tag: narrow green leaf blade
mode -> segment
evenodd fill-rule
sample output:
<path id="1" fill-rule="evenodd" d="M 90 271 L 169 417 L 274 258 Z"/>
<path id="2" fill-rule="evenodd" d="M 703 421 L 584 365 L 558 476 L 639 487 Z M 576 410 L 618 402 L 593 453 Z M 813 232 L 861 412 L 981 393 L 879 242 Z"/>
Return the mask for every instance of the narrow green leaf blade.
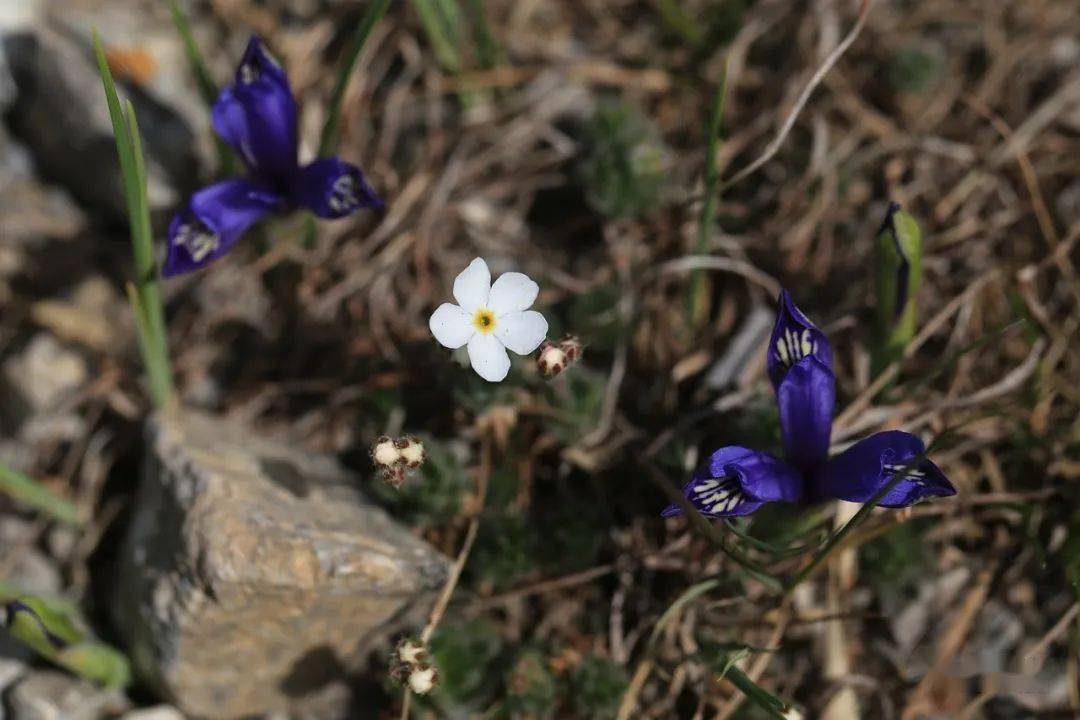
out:
<path id="1" fill-rule="evenodd" d="M 199 89 L 200 95 L 208 108 L 213 106 L 217 99 L 218 93 L 218 87 L 214 81 L 203 56 L 193 35 L 190 24 L 186 15 L 179 6 L 177 0 L 168 0 L 173 23 L 182 40 L 187 58 Z"/>
<path id="2" fill-rule="evenodd" d="M 75 504 L 57 495 L 36 480 L 3 464 L 0 464 L 0 492 L 4 492 L 21 504 L 44 513 L 56 520 L 72 526 L 80 526 L 82 522 Z"/>
<path id="3" fill-rule="evenodd" d="M 718 200 L 717 189 L 719 175 L 716 165 L 716 154 L 720 145 L 720 134 L 726 102 L 728 79 L 728 65 L 725 61 L 720 83 L 714 103 L 708 129 L 708 138 L 704 174 L 704 200 L 698 224 L 697 255 L 706 254 L 708 240 L 713 228 Z M 704 305 L 705 280 L 704 271 L 699 269 L 691 275 L 686 301 L 686 310 L 690 328 L 697 325 Z"/>
<path id="4" fill-rule="evenodd" d="M 135 265 L 135 283 L 140 301 L 142 319 L 137 318 L 137 327 L 148 336 L 140 339 L 155 404 L 160 408 L 168 403 L 172 395 L 172 383 L 168 356 L 163 307 L 158 286 L 156 262 L 154 258 L 153 237 L 146 191 L 146 168 L 135 114 L 130 102 L 121 103 L 100 38 L 95 30 L 93 34 L 94 49 L 105 92 L 122 173 Z"/>
<path id="5" fill-rule="evenodd" d="M 116 649 L 92 639 L 80 630 L 74 619 L 74 608 L 66 604 L 16 592 L 4 585 L 0 590 L 0 598 L 6 606 L 4 625 L 8 633 L 41 656 L 79 676 L 110 688 L 121 688 L 129 684 L 131 679 L 130 665 L 126 657 Z"/>
<path id="6" fill-rule="evenodd" d="M 359 25 L 339 73 L 331 98 L 326 121 L 322 132 L 319 149 L 319 156 L 324 157 L 330 154 L 337 140 L 339 130 L 341 110 L 348 83 L 359 57 L 376 24 L 385 15 L 391 0 L 374 0 Z"/>
<path id="7" fill-rule="evenodd" d="M 128 200 L 137 204 L 139 224 L 132 227 L 132 238 L 136 269 L 136 284 L 145 321 L 144 326 L 148 333 L 147 354 L 147 367 L 156 406 L 161 407 L 169 401 L 173 391 L 163 304 L 161 296 L 154 252 L 154 242 L 147 195 L 147 177 L 138 123 L 133 106 L 128 101 L 126 108 L 136 175 L 137 196 Z"/>

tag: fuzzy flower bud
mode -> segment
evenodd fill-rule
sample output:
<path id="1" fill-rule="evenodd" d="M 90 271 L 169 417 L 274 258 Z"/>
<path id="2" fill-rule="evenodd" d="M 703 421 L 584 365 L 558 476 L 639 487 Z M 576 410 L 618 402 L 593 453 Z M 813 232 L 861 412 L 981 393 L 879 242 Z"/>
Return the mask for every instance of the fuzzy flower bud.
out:
<path id="1" fill-rule="evenodd" d="M 378 439 L 372 449 L 371 454 L 374 463 L 384 468 L 388 468 L 398 463 L 401 459 L 401 451 L 394 441 L 387 437 L 383 436 Z"/>
<path id="2" fill-rule="evenodd" d="M 540 351 L 537 362 L 539 370 L 548 378 L 552 378 L 560 374 L 566 367 L 568 363 L 565 352 L 556 344 L 545 341 Z"/>
<path id="3" fill-rule="evenodd" d="M 568 335 L 559 344 L 560 349 L 565 353 L 568 363 L 572 364 L 578 361 L 582 357 L 583 349 L 581 342 L 577 337 Z"/>
<path id="4" fill-rule="evenodd" d="M 397 646 L 395 651 L 398 662 L 412 666 L 417 666 L 425 662 L 427 657 L 427 652 L 424 646 L 414 639 L 408 638 L 404 638 Z"/>
<path id="5" fill-rule="evenodd" d="M 548 378 L 554 378 L 582 357 L 582 346 L 579 340 L 573 336 L 568 336 L 557 343 L 547 341 L 542 345 L 537 362 L 539 370 Z"/>
<path id="6" fill-rule="evenodd" d="M 417 437 L 411 436 L 406 438 L 404 447 L 400 448 L 401 460 L 411 469 L 416 469 L 426 460 L 426 454 L 423 443 Z"/>
<path id="7" fill-rule="evenodd" d="M 382 468 L 382 477 L 383 481 L 395 489 L 399 488 L 403 485 L 406 478 L 406 468 L 399 462 L 392 465 Z"/>
<path id="8" fill-rule="evenodd" d="M 418 695 L 426 695 L 438 686 L 439 676 L 435 668 L 428 666 L 422 666 L 411 673 L 408 678 L 407 683 L 410 690 Z"/>

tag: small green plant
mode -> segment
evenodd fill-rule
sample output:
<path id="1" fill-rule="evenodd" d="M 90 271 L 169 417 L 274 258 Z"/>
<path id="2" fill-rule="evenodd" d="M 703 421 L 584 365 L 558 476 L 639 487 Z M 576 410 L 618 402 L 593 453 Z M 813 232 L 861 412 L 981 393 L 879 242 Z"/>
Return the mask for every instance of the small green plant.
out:
<path id="1" fill-rule="evenodd" d="M 442 684 L 436 698 L 439 702 L 459 706 L 478 706 L 489 699 L 495 689 L 492 679 L 495 674 L 494 662 L 502 652 L 502 641 L 497 631 L 489 621 L 477 619 L 465 623 L 441 627 L 431 639 L 430 651 L 434 666 L 438 669 Z"/>
<path id="2" fill-rule="evenodd" d="M 615 219 L 639 218 L 653 212 L 659 204 L 665 173 L 665 150 L 652 124 L 636 109 L 625 104 L 606 102 L 600 105 L 586 125 L 584 135 L 585 155 L 580 167 L 580 173 L 588 202 L 602 216 Z"/>
<path id="3" fill-rule="evenodd" d="M 583 717 L 603 720 L 615 717 L 623 694 L 627 688 L 628 682 L 625 669 L 610 659 L 590 653 L 574 671 L 572 677 L 573 699 L 576 710 Z"/>
<path id="4" fill-rule="evenodd" d="M 907 47 L 894 54 L 889 63 L 888 74 L 890 83 L 896 91 L 901 93 L 916 94 L 925 92 L 933 87 L 936 83 L 941 73 L 941 61 L 936 55 L 918 47 Z"/>
<path id="5" fill-rule="evenodd" d="M 499 589 L 503 589 L 513 585 L 519 578 L 537 569 L 537 558 L 539 537 L 526 520 L 518 515 L 504 514 L 485 518 L 476 547 L 475 566 L 481 580 Z"/>
<path id="6" fill-rule="evenodd" d="M 505 708 L 510 718 L 543 718 L 552 717 L 558 697 L 558 687 L 556 679 L 549 668 L 545 655 L 536 649 L 526 649 L 518 655 L 506 678 L 507 696 Z"/>
<path id="7" fill-rule="evenodd" d="M 916 582 L 922 577 L 930 559 L 923 544 L 926 528 L 933 523 L 924 517 L 900 524 L 863 545 L 860 554 L 860 571 L 881 593 L 897 596 L 911 583 Z"/>
<path id="8" fill-rule="evenodd" d="M 408 479 L 397 489 L 380 481 L 372 486 L 373 492 L 381 499 L 393 507 L 396 513 L 413 522 L 441 523 L 456 516 L 461 508 L 462 500 L 472 487 L 472 483 L 463 465 L 451 446 L 428 436 L 420 436 L 426 455 L 426 460 L 416 472 L 415 476 Z"/>
<path id="9" fill-rule="evenodd" d="M 3 626 L 10 635 L 49 661 L 83 678 L 110 688 L 122 688 L 130 682 L 131 676 L 129 663 L 123 654 L 109 646 L 97 641 L 78 628 L 75 608 L 64 602 L 22 594 L 15 588 L 0 583 L 0 601 L 4 609 Z"/>

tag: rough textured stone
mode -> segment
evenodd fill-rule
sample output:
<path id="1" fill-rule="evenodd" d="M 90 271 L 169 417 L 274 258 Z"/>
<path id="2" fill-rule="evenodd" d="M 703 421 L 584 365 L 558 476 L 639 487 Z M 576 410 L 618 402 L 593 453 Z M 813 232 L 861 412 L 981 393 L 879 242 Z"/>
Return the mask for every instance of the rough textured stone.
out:
<path id="1" fill-rule="evenodd" d="M 446 576 L 449 561 L 361 497 L 352 478 L 330 459 L 262 438 L 240 425 L 191 411 L 171 411 L 150 422 L 149 455 L 132 524 L 125 543 L 114 603 L 116 620 L 140 674 L 186 712 L 200 717 L 232 718 L 291 708 L 308 696 L 336 682 L 384 633 L 428 606 Z"/>
<path id="2" fill-rule="evenodd" d="M 122 720 L 185 720 L 184 716 L 179 710 L 174 707 L 166 705 L 157 706 L 133 711 L 124 715 Z"/>
<path id="3" fill-rule="evenodd" d="M 55 404 L 81 386 L 88 376 L 88 369 L 82 357 L 66 348 L 49 334 L 39 332 L 20 355 L 9 360 L 4 368 L 9 380 L 35 412 Z"/>
<path id="4" fill-rule="evenodd" d="M 28 148 L 42 175 L 64 186 L 84 205 L 110 213 L 117 219 L 125 217 L 121 177 L 105 97 L 87 37 L 72 37 L 70 32 L 51 23 L 41 23 L 31 32 L 17 32 L 3 37 L 0 44 L 17 91 L 7 115 L 13 134 Z M 196 160 L 193 152 L 194 136 L 180 116 L 145 86 L 121 83 L 120 89 L 135 105 L 147 161 L 148 199 L 152 210 L 171 210 L 181 199 L 181 189 L 195 184 Z"/>
<path id="5" fill-rule="evenodd" d="M 12 720 L 102 720 L 116 715 L 129 707 L 127 700 L 119 692 L 103 690 L 71 676 L 55 671 L 40 671 L 27 676 L 12 687 L 7 694 L 7 704 Z"/>
<path id="6" fill-rule="evenodd" d="M 3 641 L 0 639 L 0 695 L 3 695 L 7 688 L 18 680 L 26 671 L 26 665 L 20 660 L 6 656 L 5 648 L 3 646 Z M 4 703 L 0 702 L 0 720 L 5 720 L 6 716 L 3 704 Z"/>

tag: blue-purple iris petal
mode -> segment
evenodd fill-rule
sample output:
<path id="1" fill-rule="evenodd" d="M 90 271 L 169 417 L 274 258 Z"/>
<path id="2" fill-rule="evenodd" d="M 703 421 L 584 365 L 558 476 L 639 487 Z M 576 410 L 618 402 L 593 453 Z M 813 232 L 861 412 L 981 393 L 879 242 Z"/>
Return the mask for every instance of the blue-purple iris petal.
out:
<path id="1" fill-rule="evenodd" d="M 767 367 L 769 376 L 775 389 L 779 389 L 780 384 L 791 367 L 804 357 L 811 356 L 815 357 L 831 371 L 832 367 L 832 354 L 831 347 L 825 335 L 796 306 L 790 294 L 782 289 L 778 301 L 777 316 L 767 350 Z"/>
<path id="2" fill-rule="evenodd" d="M 905 507 L 928 497 L 951 496 L 957 491 L 936 465 L 923 457 L 926 448 L 919 438 L 901 431 L 884 431 L 866 438 L 834 458 L 813 475 L 813 494 L 820 498 L 833 498 L 856 502 L 867 502 L 899 473 L 904 473 L 904 478 L 889 491 L 879 504 L 889 508 Z"/>
<path id="3" fill-rule="evenodd" d="M 282 206 L 283 198 L 264 187 L 246 180 L 231 179 L 206 187 L 193 195 L 187 208 L 177 214 L 170 225 L 166 259 L 161 272 L 166 276 L 174 276 L 203 267 L 227 252 L 251 225 Z"/>
<path id="4" fill-rule="evenodd" d="M 284 189 L 292 182 L 298 167 L 297 105 L 292 95 L 285 72 L 257 38 L 253 37 L 237 70 L 234 85 L 222 90 L 212 110 L 212 123 L 215 130 L 243 159 L 253 174 Z"/>
<path id="5" fill-rule="evenodd" d="M 795 469 L 770 454 L 736 446 L 728 446 L 713 453 L 706 465 L 695 473 L 683 489 L 685 497 L 702 514 L 708 517 L 730 517 L 750 514 L 767 502 L 776 501 L 797 502 L 802 496 L 802 477 Z M 663 510 L 662 515 L 666 517 L 681 514 L 682 508 L 674 503 Z"/>
<path id="6" fill-rule="evenodd" d="M 808 471 L 824 462 L 827 457 L 831 433 L 832 417 L 835 405 L 835 378 L 830 369 L 815 356 L 811 355 L 801 359 L 788 370 L 777 390 L 777 400 L 783 445 L 789 462 L 804 471 Z"/>
<path id="7" fill-rule="evenodd" d="M 308 208 L 319 217 L 332 219 L 344 217 L 364 208 L 382 209 L 385 204 L 365 179 L 358 167 L 337 158 L 324 158 L 313 161 L 302 169 L 293 191 L 295 204 Z"/>

